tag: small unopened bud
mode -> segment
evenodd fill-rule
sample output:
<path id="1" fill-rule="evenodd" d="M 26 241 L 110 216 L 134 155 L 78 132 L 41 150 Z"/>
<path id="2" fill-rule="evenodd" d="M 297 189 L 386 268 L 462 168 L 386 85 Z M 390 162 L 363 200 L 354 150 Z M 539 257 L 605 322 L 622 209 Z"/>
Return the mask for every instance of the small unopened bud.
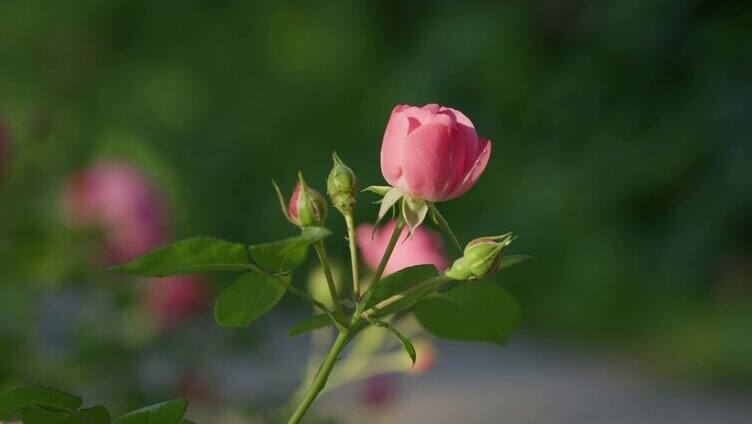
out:
<path id="1" fill-rule="evenodd" d="M 305 183 L 301 175 L 300 181 L 297 185 L 290 199 L 288 210 L 290 220 L 295 224 L 301 227 L 317 226 L 322 225 L 326 217 L 327 211 L 327 207 L 325 199 L 319 192 L 308 187 Z"/>
<path id="2" fill-rule="evenodd" d="M 350 214 L 352 211 L 356 202 L 356 195 L 358 191 L 358 183 L 356 175 L 349 167 L 344 164 L 335 152 L 333 156 L 334 165 L 327 179 L 327 191 L 335 208 L 344 214 Z"/>
<path id="3" fill-rule="evenodd" d="M 478 238 L 468 243 L 464 251 L 464 256 L 456 260 L 452 266 L 446 273 L 447 276 L 457 280 L 466 280 L 471 281 L 485 278 L 494 274 L 499 270 L 502 256 L 506 248 L 516 238 L 510 233 L 499 236 Z"/>

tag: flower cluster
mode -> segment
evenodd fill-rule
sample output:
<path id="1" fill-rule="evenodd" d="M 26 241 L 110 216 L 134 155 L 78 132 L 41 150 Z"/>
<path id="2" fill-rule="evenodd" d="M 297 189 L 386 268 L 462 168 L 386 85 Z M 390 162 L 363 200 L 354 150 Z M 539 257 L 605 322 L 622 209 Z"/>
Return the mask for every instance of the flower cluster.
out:
<path id="1" fill-rule="evenodd" d="M 308 184 L 301 173 L 289 199 L 274 182 L 283 215 L 300 230 L 300 235 L 273 242 L 249 245 L 206 237 L 182 240 L 146 254 L 112 270 L 142 277 L 174 277 L 198 272 L 224 271 L 242 274 L 221 293 L 215 304 L 215 318 L 220 325 L 231 327 L 248 326 L 278 304 L 286 293 L 291 293 L 311 304 L 317 314 L 291 329 L 291 337 L 327 327 L 328 335 L 337 334 L 329 347 L 330 337 L 311 337 L 321 349 L 322 364 L 309 361 L 307 378 L 292 398 L 297 405 L 288 423 L 298 424 L 321 392 L 346 382 L 394 372 L 422 373 L 433 367 L 436 356 L 432 343 L 425 338 L 426 333 L 449 339 L 486 341 L 504 344 L 518 321 L 518 307 L 513 297 L 500 285 L 481 281 L 524 258 L 502 258 L 514 235 L 478 238 L 468 243 L 461 257 L 450 262 L 439 234 L 425 227 L 427 219 L 459 246 L 458 239 L 435 203 L 460 197 L 475 185 L 486 168 L 491 155 L 491 142 L 478 136 L 474 124 L 461 111 L 433 104 L 420 107 L 396 106 L 387 124 L 381 150 L 381 171 L 389 186 L 370 186 L 364 189 L 381 197 L 377 225 L 355 225 L 359 181 L 354 171 L 335 153 L 325 189 L 333 206 L 345 219 L 353 287 L 342 283 L 344 271 L 329 259 L 325 240 L 332 232 L 325 227 L 328 209 L 326 197 Z M 116 239 L 122 226 L 138 226 L 140 214 L 131 211 L 147 194 L 131 187 L 145 185 L 128 174 L 117 192 L 130 198 L 122 211 L 99 199 L 98 190 L 81 190 L 76 187 L 98 186 L 85 180 L 74 184 L 75 204 L 85 205 L 78 217 L 108 227 Z M 293 284 L 292 275 L 304 261 L 310 246 L 314 248 L 320 264 L 304 292 Z M 392 210 L 395 218 L 380 227 L 378 223 Z M 340 356 L 350 342 L 355 344 L 346 358 Z M 159 308 L 181 312 L 179 305 Z M 360 259 L 369 271 L 361 276 Z M 156 299 L 159 306 L 169 302 L 167 297 Z M 170 295 L 177 302 L 187 296 Z M 332 373 L 339 363 L 339 372 Z"/>

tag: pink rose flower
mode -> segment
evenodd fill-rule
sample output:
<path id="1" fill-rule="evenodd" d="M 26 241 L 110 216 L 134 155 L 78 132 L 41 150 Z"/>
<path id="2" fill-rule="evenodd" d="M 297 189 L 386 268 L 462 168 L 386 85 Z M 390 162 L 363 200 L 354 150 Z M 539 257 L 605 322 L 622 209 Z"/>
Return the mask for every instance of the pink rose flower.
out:
<path id="1" fill-rule="evenodd" d="M 446 270 L 449 262 L 444 251 L 441 236 L 424 227 L 417 228 L 412 237 L 408 237 L 409 228 L 405 227 L 385 268 L 384 276 L 407 267 L 422 264 L 433 264 L 440 271 Z M 393 220 L 374 232 L 374 226 L 366 224 L 359 225 L 356 231 L 358 245 L 365 264 L 373 270 L 377 267 L 385 251 L 392 233 L 397 223 Z"/>
<path id="2" fill-rule="evenodd" d="M 142 172 L 127 163 L 113 160 L 98 163 L 76 174 L 68 180 L 61 199 L 63 219 L 74 227 L 98 227 L 104 231 L 104 247 L 106 259 L 111 262 L 125 262 L 167 241 L 166 215 L 161 195 L 151 186 Z"/>
<path id="3" fill-rule="evenodd" d="M 462 195 L 475 184 L 486 167 L 491 153 L 491 144 L 489 140 L 479 138 L 471 121 L 460 111 L 434 104 L 430 104 L 422 107 L 399 105 L 394 108 L 384 134 L 381 152 L 381 167 L 383 176 L 390 185 L 399 189 L 414 199 L 424 199 L 432 202 L 448 200 Z"/>
<path id="4" fill-rule="evenodd" d="M 186 275 L 163 278 L 155 278 L 148 281 L 147 303 L 150 311 L 160 319 L 160 323 L 163 329 L 171 329 L 184 318 L 190 315 L 200 308 L 205 303 L 207 296 L 207 288 L 200 277 L 193 275 Z"/>

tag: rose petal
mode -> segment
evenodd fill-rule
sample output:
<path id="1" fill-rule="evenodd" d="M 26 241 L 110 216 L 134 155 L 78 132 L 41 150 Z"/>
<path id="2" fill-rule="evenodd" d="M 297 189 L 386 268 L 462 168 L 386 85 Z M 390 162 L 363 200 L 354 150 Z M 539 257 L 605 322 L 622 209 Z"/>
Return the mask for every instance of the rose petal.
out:
<path id="1" fill-rule="evenodd" d="M 491 144 L 490 140 L 484 139 L 479 139 L 479 146 L 480 153 L 471 168 L 466 173 L 462 180 L 444 200 L 447 200 L 455 198 L 467 192 L 478 180 L 485 169 L 490 158 L 491 150 Z"/>
<path id="2" fill-rule="evenodd" d="M 380 157 L 382 173 L 385 179 L 390 185 L 395 186 L 402 175 L 402 170 L 400 165 L 401 153 L 401 148 L 408 134 L 409 123 L 407 114 L 402 113 L 406 106 L 397 106 L 390 117 L 384 135 Z"/>
<path id="3" fill-rule="evenodd" d="M 454 165 L 463 153 L 463 146 L 455 140 L 458 130 L 457 126 L 447 126 L 439 124 L 428 124 L 421 127 L 409 135 L 402 149 L 402 177 L 398 183 L 398 187 L 413 197 L 433 201 L 441 200 L 451 187 L 455 179 L 456 170 Z"/>

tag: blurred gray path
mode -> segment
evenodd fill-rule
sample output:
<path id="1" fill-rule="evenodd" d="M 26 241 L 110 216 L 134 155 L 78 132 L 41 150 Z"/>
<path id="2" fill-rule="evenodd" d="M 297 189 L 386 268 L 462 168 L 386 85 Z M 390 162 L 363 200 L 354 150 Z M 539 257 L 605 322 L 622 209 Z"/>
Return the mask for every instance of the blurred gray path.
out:
<path id="1" fill-rule="evenodd" d="M 752 424 L 752 396 L 717 392 L 705 389 L 659 384 L 624 360 L 603 355 L 555 350 L 530 340 L 516 338 L 504 350 L 494 346 L 464 343 L 444 343 L 439 346 L 440 355 L 435 370 L 423 376 L 404 378 L 402 396 L 384 410 L 360 407 L 354 408 L 353 390 L 340 390 L 323 399 L 319 407 L 349 423 L 431 423 L 435 424 L 516 423 L 607 423 L 611 424 L 632 423 L 650 424 L 684 423 Z"/>

